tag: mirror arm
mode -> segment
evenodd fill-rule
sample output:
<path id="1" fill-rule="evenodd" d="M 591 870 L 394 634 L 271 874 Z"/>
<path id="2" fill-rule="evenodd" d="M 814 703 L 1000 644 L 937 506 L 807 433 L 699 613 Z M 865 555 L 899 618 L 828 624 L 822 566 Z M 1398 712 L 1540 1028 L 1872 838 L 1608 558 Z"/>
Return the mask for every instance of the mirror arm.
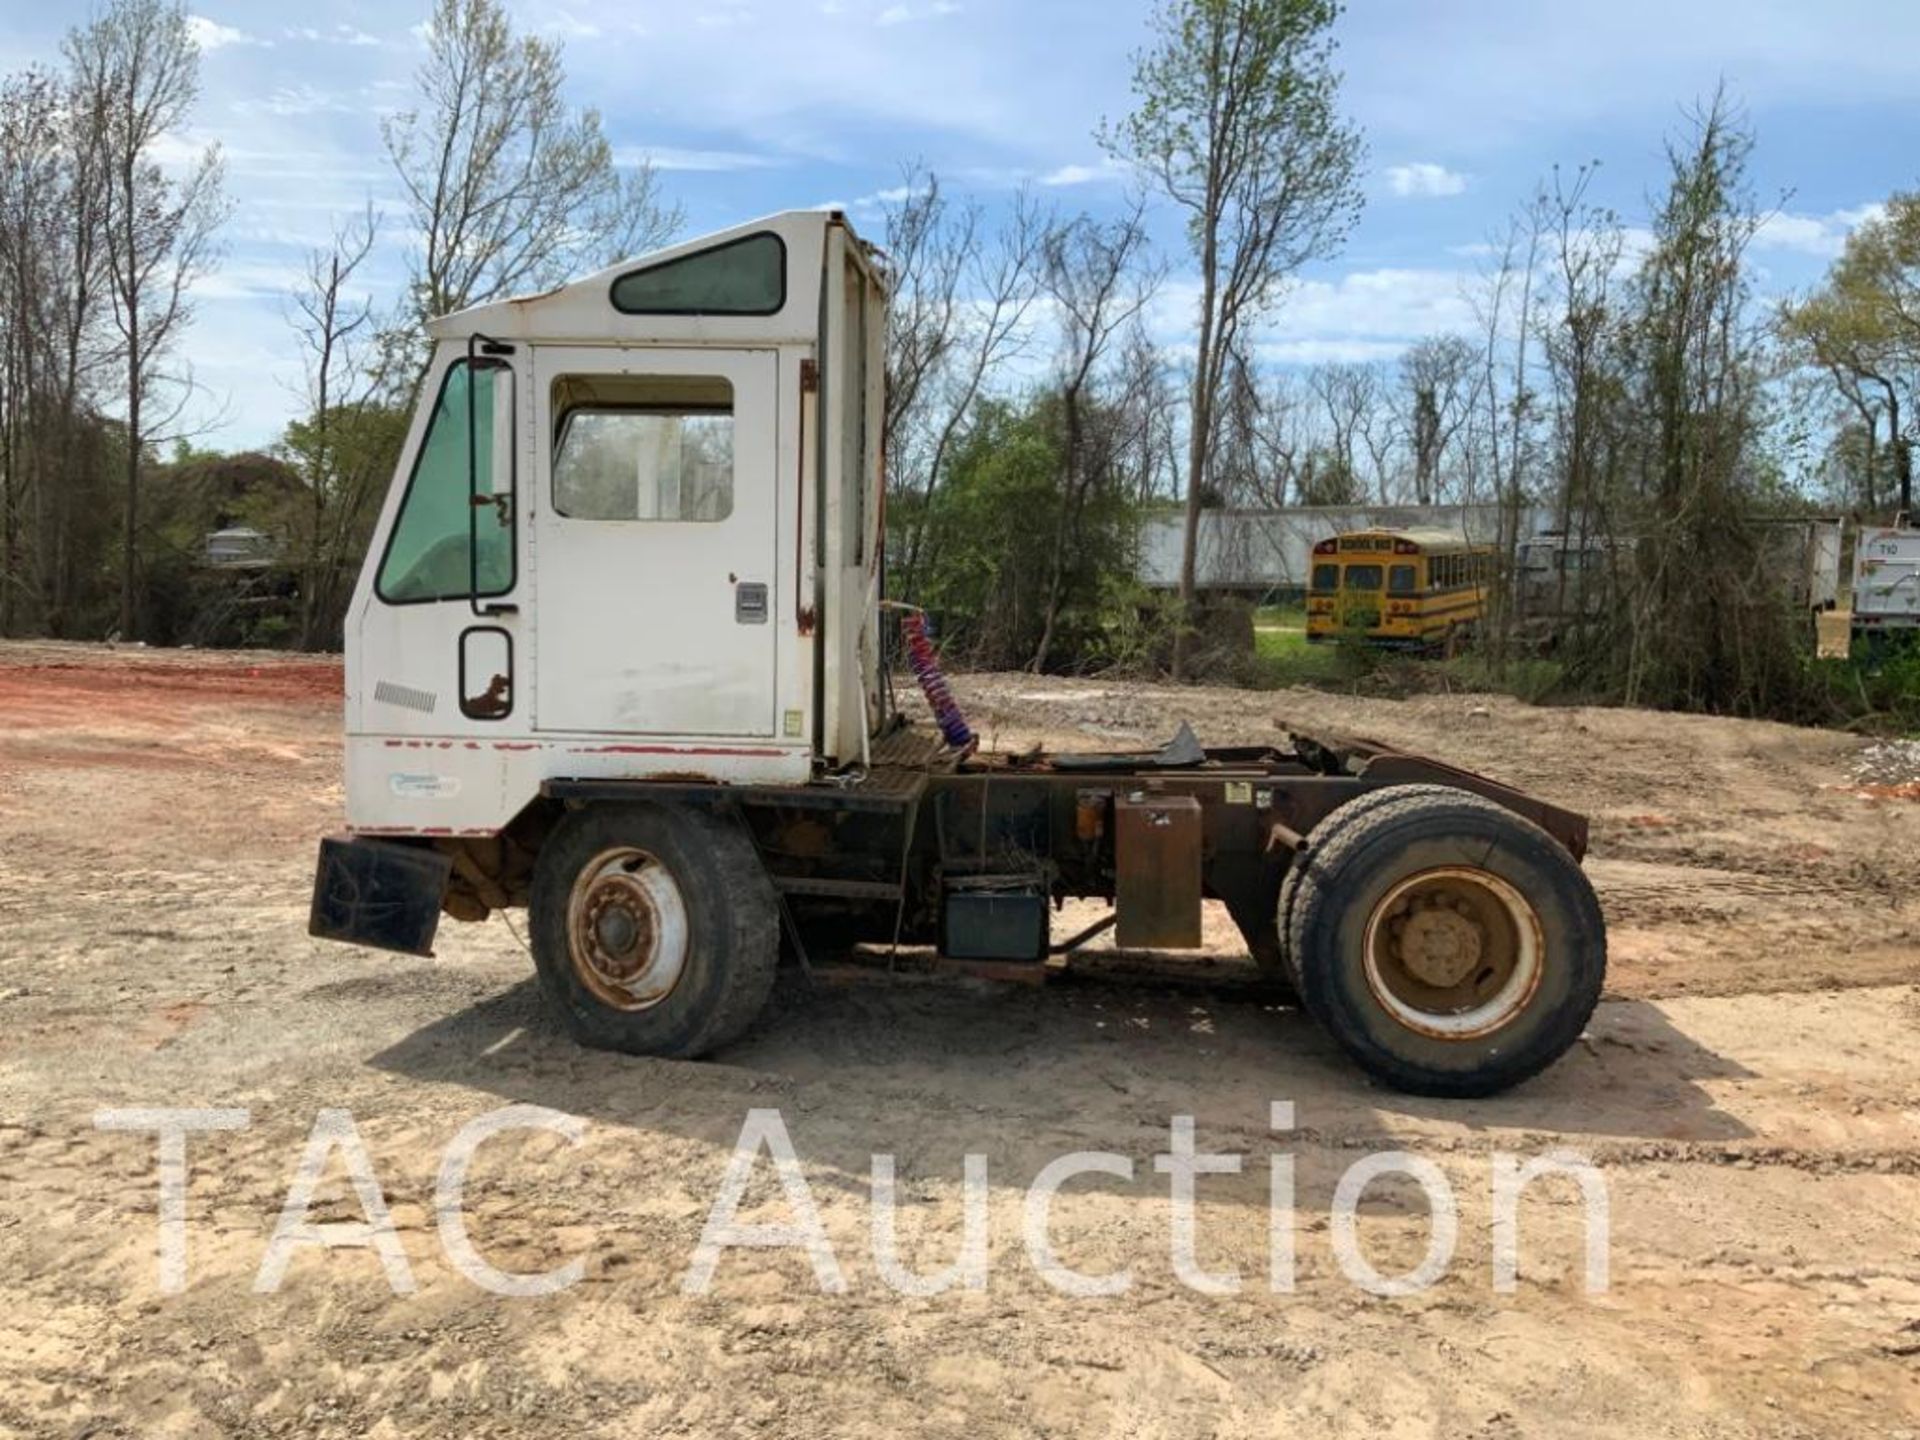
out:
<path id="1" fill-rule="evenodd" d="M 477 377 L 480 372 L 479 356 L 502 357 L 514 354 L 514 346 L 475 332 L 468 337 L 465 357 L 468 370 L 467 427 L 469 507 L 468 514 L 468 599 L 472 614 L 482 618 L 517 613 L 517 605 L 496 601 L 483 603 L 479 596 L 478 553 L 478 510 L 482 505 L 492 504 L 500 526 L 509 527 L 513 522 L 513 505 L 517 498 L 517 449 L 509 445 L 509 489 L 504 495 L 497 493 L 484 496 L 479 491 L 477 433 Z M 486 368 L 510 368 L 502 361 Z"/>

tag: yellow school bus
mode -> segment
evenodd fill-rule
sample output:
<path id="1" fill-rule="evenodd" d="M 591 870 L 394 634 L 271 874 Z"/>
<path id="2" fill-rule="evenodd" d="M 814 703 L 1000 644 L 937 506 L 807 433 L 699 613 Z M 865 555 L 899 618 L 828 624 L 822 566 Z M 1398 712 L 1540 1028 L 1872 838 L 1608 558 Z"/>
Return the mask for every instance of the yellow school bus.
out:
<path id="1" fill-rule="evenodd" d="M 1316 543 L 1313 552 L 1307 608 L 1307 637 L 1310 642 L 1331 641 L 1344 631 L 1362 634 L 1368 642 L 1385 647 L 1446 648 L 1478 626 L 1485 615 L 1493 564 L 1493 548 L 1438 529 L 1380 529 L 1342 533 Z"/>

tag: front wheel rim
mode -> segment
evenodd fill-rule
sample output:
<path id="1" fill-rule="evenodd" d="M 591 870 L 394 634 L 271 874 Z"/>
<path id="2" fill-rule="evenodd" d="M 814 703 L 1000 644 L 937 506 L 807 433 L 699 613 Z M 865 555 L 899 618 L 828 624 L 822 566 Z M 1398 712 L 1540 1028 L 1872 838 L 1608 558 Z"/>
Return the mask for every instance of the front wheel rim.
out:
<path id="1" fill-rule="evenodd" d="M 582 868 L 570 892 L 567 910 L 568 951 L 576 976 L 599 1001 L 621 1011 L 647 1010 L 667 999 L 682 978 L 690 951 L 691 927 L 687 904 L 671 871 L 653 852 L 627 845 L 603 851 Z"/>
<path id="2" fill-rule="evenodd" d="M 1376 903 L 1368 918 L 1362 950 L 1367 982 L 1376 1001 L 1397 1023 L 1419 1034 L 1448 1041 L 1469 1041 L 1503 1028 L 1525 1010 L 1537 990 L 1544 971 L 1546 943 L 1538 912 L 1518 889 L 1497 874 L 1475 867 L 1442 867 L 1402 878 Z"/>

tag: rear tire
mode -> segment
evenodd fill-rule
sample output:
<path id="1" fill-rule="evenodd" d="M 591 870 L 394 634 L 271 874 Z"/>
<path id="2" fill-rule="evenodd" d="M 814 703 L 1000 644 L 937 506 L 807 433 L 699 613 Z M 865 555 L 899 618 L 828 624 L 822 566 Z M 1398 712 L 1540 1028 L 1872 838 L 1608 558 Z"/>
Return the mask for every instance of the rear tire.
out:
<path id="1" fill-rule="evenodd" d="M 1443 786 L 1395 786 L 1360 797 L 1324 820 L 1283 886 L 1281 915 L 1290 964 L 1304 1004 L 1342 1047 L 1378 1080 L 1410 1093 L 1449 1097 L 1487 1096 L 1525 1080 L 1553 1062 L 1580 1036 L 1599 998 L 1605 975 L 1605 924 L 1590 884 L 1570 854 L 1539 827 L 1481 796 Z"/>
<path id="2" fill-rule="evenodd" d="M 563 817 L 540 850 L 531 893 L 531 945 L 543 990 L 576 1040 L 591 1048 L 675 1058 L 698 1058 L 738 1038 L 752 1025 L 770 994 L 778 957 L 778 903 L 751 839 L 731 819 L 695 809 L 641 803 L 589 806 Z"/>

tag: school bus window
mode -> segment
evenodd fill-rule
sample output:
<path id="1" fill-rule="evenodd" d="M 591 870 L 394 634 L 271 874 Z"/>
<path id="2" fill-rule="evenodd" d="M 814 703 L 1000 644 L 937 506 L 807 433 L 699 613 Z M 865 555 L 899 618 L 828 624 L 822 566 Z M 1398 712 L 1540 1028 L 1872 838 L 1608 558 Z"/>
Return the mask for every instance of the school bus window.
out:
<path id="1" fill-rule="evenodd" d="M 1311 587 L 1313 593 L 1330 594 L 1338 590 L 1338 566 L 1333 564 L 1320 564 L 1313 567 Z"/>
<path id="2" fill-rule="evenodd" d="M 1415 567 L 1409 564 L 1396 564 L 1390 568 L 1388 578 L 1388 589 L 1391 594 L 1412 594 L 1415 590 Z"/>
<path id="3" fill-rule="evenodd" d="M 1345 572 L 1345 588 L 1349 590 L 1370 591 L 1377 591 L 1381 588 L 1382 576 L 1382 567 L 1378 565 L 1347 565 Z"/>

